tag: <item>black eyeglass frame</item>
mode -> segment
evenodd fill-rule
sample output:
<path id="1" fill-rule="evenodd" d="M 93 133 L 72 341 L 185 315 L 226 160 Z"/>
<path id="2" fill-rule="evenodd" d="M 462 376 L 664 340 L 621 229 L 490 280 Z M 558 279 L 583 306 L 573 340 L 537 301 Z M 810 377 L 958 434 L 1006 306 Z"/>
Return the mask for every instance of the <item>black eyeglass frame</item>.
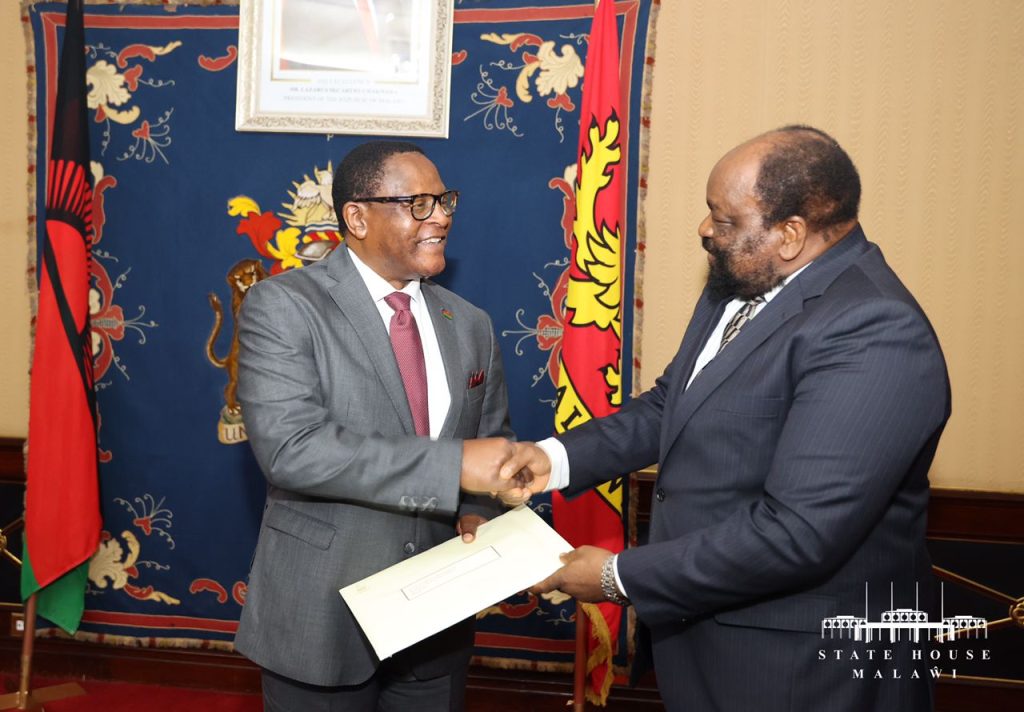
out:
<path id="1" fill-rule="evenodd" d="M 459 190 L 448 190 L 441 194 L 435 194 L 423 193 L 406 196 L 383 197 L 377 196 L 354 198 L 349 202 L 401 203 L 408 205 L 413 218 L 419 221 L 424 221 L 432 215 L 436 207 L 440 206 L 444 215 L 450 217 L 456 211 L 459 194 Z M 427 197 L 433 199 L 428 210 L 421 218 L 415 213 L 415 200 Z M 446 208 L 444 200 L 448 196 L 452 196 L 450 208 Z"/>

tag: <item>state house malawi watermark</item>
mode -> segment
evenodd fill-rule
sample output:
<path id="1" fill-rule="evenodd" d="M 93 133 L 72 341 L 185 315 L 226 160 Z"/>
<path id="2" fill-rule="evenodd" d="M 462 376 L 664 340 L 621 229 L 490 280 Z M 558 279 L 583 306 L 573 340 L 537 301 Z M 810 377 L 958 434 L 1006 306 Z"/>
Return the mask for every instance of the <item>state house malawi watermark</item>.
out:
<path id="1" fill-rule="evenodd" d="M 967 647 L 956 647 L 948 644 L 958 640 L 979 641 L 988 637 L 987 619 L 971 615 L 944 616 L 944 584 L 942 588 L 940 621 L 930 621 L 927 612 L 920 609 L 915 589 L 915 608 L 895 608 L 892 585 L 890 589 L 890 608 L 882 613 L 879 622 L 870 622 L 868 611 L 868 587 L 865 583 L 865 616 L 843 615 L 822 619 L 821 639 L 846 640 L 864 643 L 863 647 L 851 646 L 818 649 L 818 661 L 846 662 L 851 664 L 852 679 L 892 679 L 896 680 L 934 678 L 944 675 L 956 678 L 958 661 L 991 660 L 991 650 L 981 644 Z M 929 642 L 938 644 L 930 647 Z"/>

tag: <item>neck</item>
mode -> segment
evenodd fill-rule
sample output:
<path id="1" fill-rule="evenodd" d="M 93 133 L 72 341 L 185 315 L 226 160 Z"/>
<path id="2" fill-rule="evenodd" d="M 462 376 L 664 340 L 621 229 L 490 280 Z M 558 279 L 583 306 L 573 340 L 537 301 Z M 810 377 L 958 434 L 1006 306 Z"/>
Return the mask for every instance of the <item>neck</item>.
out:
<path id="1" fill-rule="evenodd" d="M 851 233 L 859 222 L 855 219 L 850 221 L 836 224 L 808 234 L 805 240 L 805 247 L 796 258 L 787 264 L 783 275 L 787 277 L 812 262 L 836 245 Z"/>
<path id="2" fill-rule="evenodd" d="M 858 219 L 852 220 L 830 226 L 820 231 L 821 238 L 823 242 L 827 243 L 827 247 L 830 247 L 842 240 L 854 230 L 858 224 Z"/>

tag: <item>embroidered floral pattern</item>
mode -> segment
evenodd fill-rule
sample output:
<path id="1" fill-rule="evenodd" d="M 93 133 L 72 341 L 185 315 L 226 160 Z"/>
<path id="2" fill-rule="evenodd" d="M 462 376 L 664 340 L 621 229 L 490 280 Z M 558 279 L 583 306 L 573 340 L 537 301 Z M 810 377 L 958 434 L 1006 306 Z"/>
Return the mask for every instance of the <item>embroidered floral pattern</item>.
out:
<path id="1" fill-rule="evenodd" d="M 584 73 L 584 65 L 573 44 L 563 44 L 557 48 L 555 42 L 530 33 L 488 33 L 481 36 L 481 40 L 506 47 L 512 52 L 518 54 L 517 60 L 500 60 L 491 62 L 490 66 L 509 72 L 516 72 L 515 87 L 515 97 L 523 104 L 531 103 L 534 98 L 534 90 L 539 97 L 550 97 L 545 104 L 555 111 L 555 128 L 562 141 L 566 136 L 560 113 L 574 111 L 576 106 L 569 95 L 569 91 L 579 86 Z M 488 81 L 488 72 L 480 66 L 481 82 L 471 97 L 474 103 L 482 103 L 477 99 L 489 97 L 485 89 L 496 90 L 493 81 Z M 485 128 L 507 128 L 488 114 L 499 114 L 497 110 L 489 108 L 484 114 Z M 513 105 L 506 93 L 503 97 L 505 112 Z M 580 42 L 584 36 L 573 35 L 565 38 Z M 490 95 L 492 106 L 497 103 L 499 93 Z M 481 110 L 471 113 L 466 119 L 479 114 Z M 495 92 L 504 91 L 503 86 Z"/>
<path id="2" fill-rule="evenodd" d="M 116 134 L 124 135 L 127 146 L 117 160 L 133 159 L 151 163 L 159 158 L 165 163 L 170 163 L 166 150 L 172 143 L 170 120 L 174 107 L 165 108 L 154 117 L 140 120 L 143 112 L 137 94 L 141 87 L 156 89 L 173 86 L 175 81 L 147 77 L 141 60 L 151 63 L 179 48 L 183 42 L 173 41 L 163 46 L 131 44 L 118 51 L 101 44 L 87 45 L 87 56 L 92 62 L 86 68 L 86 82 L 88 87 L 87 106 L 93 113 L 93 122 L 102 125 L 101 156 L 105 154 Z"/>

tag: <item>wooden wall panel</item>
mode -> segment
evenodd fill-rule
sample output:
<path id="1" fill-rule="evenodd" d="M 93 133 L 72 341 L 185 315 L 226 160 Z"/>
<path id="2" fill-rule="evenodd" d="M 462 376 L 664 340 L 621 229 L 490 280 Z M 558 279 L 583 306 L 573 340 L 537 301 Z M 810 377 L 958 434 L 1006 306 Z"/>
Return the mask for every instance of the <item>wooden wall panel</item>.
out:
<path id="1" fill-rule="evenodd" d="M 66 678 L 83 677 L 250 692 L 259 689 L 259 670 L 239 654 L 187 650 L 126 648 L 55 639 L 37 639 L 34 669 L 37 675 Z M 928 536 L 985 544 L 1024 546 L 1024 495 L 937 490 L 933 492 Z M 469 680 L 469 698 L 475 711 L 562 708 L 572 694 L 572 678 L 566 675 L 494 670 L 473 666 Z M 966 712 L 981 709 L 1017 709 L 1024 705 L 1024 684 L 976 679 L 941 680 L 938 691 L 937 712 Z M 653 675 L 643 678 L 636 689 L 627 688 L 623 680 L 613 690 L 608 710 L 661 710 Z M 20 640 L 12 634 L 12 618 L 20 614 L 20 606 L 9 600 L 0 602 L 0 674 L 14 672 L 19 665 Z M 0 488 L 5 494 L 22 483 L 21 440 L 16 438 L 0 438 Z M 632 477 L 634 530 L 645 531 L 650 517 L 650 499 L 654 478 L 653 470 Z M 0 560 L 0 576 L 9 581 L 18 575 L 14 567 Z M 999 635 L 1024 635 L 1024 630 L 1005 630 Z"/>

